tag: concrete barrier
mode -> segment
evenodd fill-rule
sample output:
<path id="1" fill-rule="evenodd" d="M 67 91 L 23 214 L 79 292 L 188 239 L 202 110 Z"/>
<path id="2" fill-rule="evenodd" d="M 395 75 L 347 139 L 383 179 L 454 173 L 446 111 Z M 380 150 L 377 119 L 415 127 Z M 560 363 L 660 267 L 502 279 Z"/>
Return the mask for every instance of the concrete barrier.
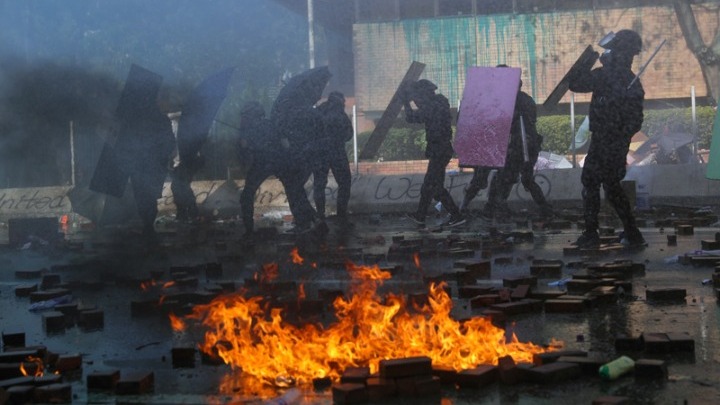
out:
<path id="1" fill-rule="evenodd" d="M 650 204 L 680 204 L 693 205 L 716 204 L 720 195 L 720 182 L 706 179 L 705 174 L 706 166 L 697 164 L 681 165 L 630 166 L 625 180 L 633 180 Z M 384 175 L 375 174 L 357 175 L 353 179 L 350 207 L 351 212 L 360 213 L 406 211 L 414 209 L 419 197 L 424 174 L 420 173 Z M 0 189 L 0 219 L 70 214 L 73 210 L 71 201 L 67 196 L 72 187 L 44 187 L 40 188 Z M 191 184 L 203 211 L 220 215 L 232 215 L 239 212 L 239 194 L 244 181 L 198 181 Z M 551 203 L 562 206 L 581 204 L 582 187 L 580 183 L 581 168 L 543 170 L 536 172 L 536 178 Z M 274 178 L 263 183 L 256 196 L 255 202 L 258 209 L 288 209 L 287 199 L 281 184 Z M 472 171 L 468 170 L 463 172 L 447 174 L 446 186 L 457 201 L 461 201 L 464 190 L 472 176 Z M 171 214 L 175 209 L 169 183 L 166 183 L 158 206 L 161 214 Z M 531 198 L 520 184 L 512 189 L 509 201 L 513 205 L 531 203 Z M 131 195 L 118 199 L 97 194 L 97 198 L 105 198 L 108 205 L 123 205 L 133 211 Z M 337 188 L 331 176 L 326 192 L 330 209 L 334 209 Z M 487 190 L 483 190 L 473 202 L 473 207 L 481 207 L 487 199 Z M 310 192 L 311 182 L 306 188 Z"/>

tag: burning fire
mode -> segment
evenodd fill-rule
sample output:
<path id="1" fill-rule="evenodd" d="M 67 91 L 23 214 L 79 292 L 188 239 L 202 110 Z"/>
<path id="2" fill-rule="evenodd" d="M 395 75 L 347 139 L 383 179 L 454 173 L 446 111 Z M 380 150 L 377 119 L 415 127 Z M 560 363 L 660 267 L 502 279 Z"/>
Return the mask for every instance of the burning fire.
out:
<path id="1" fill-rule="evenodd" d="M 444 289 L 444 284 L 430 284 L 427 304 L 419 308 L 408 305 L 404 296 L 389 294 L 383 298 L 377 295 L 377 289 L 391 275 L 377 266 L 358 266 L 348 262 L 347 269 L 352 278 L 350 298 L 338 297 L 333 304 L 337 321 L 327 326 L 315 325 L 294 326 L 286 322 L 280 309 L 265 310 L 266 305 L 261 297 L 245 297 L 239 294 L 218 297 L 209 304 L 196 306 L 186 320 L 201 323 L 205 331 L 204 341 L 199 346 L 203 352 L 221 357 L 225 363 L 269 384 L 275 384 L 278 378 L 295 378 L 300 385 L 310 383 L 313 379 L 328 377 L 337 380 L 345 368 L 352 366 L 369 366 L 372 372 L 378 372 L 379 360 L 415 356 L 429 356 L 435 366 L 451 367 L 456 370 L 468 369 L 481 364 L 496 364 L 499 357 L 510 355 L 516 362 L 531 362 L 533 354 L 548 350 L 532 343 L 520 343 L 514 333 L 510 341 L 506 341 L 505 330 L 494 326 L 489 319 L 478 317 L 462 322 L 455 320 L 450 316 L 453 302 Z M 173 328 L 183 331 L 186 327 L 185 321 L 175 317 Z"/>
<path id="2" fill-rule="evenodd" d="M 292 263 L 302 265 L 304 262 L 304 258 L 302 258 L 299 254 L 298 248 L 294 247 L 291 251 L 290 254 L 291 260 L 292 258 Z"/>
<path id="3" fill-rule="evenodd" d="M 35 366 L 27 370 L 23 361 L 20 364 L 20 371 L 23 376 L 27 376 L 40 377 L 44 375 L 44 365 L 43 360 L 37 357 L 31 356 L 27 356 L 26 362 L 33 364 Z"/>

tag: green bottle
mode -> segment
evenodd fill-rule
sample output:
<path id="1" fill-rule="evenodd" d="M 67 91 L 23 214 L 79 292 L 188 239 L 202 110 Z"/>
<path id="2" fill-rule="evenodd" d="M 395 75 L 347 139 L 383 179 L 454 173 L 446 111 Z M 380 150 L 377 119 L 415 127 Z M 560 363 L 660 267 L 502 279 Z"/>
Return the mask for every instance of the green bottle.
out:
<path id="1" fill-rule="evenodd" d="M 609 380 L 614 380 L 623 375 L 633 370 L 635 362 L 630 358 L 626 356 L 622 356 L 610 362 L 603 365 L 599 368 L 599 374 L 602 379 Z"/>

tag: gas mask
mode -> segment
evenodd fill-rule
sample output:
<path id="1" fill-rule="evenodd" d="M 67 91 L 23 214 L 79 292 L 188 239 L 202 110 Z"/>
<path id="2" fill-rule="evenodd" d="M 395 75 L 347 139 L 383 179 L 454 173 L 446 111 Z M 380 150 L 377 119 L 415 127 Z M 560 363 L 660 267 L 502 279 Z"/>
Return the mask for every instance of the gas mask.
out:
<path id="1" fill-rule="evenodd" d="M 603 53 L 601 54 L 599 59 L 603 66 L 608 66 L 612 63 L 613 55 L 612 50 L 608 49 L 605 49 Z"/>

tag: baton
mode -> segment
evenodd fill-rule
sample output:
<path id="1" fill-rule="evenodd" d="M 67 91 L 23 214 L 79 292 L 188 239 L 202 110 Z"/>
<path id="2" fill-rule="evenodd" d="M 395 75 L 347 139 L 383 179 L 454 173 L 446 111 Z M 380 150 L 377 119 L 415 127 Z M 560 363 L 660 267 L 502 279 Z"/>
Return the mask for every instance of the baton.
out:
<path id="1" fill-rule="evenodd" d="M 663 40 L 657 47 L 646 63 L 642 66 L 638 73 L 627 87 L 628 91 L 632 85 L 637 81 L 644 72 L 647 67 L 659 51 L 666 41 L 666 39 L 663 39 Z"/>
<path id="2" fill-rule="evenodd" d="M 527 137 L 524 122 L 523 117 L 521 114 L 520 119 L 521 135 L 523 147 L 523 153 L 524 161 L 527 162 L 529 161 L 529 155 L 527 141 Z"/>

